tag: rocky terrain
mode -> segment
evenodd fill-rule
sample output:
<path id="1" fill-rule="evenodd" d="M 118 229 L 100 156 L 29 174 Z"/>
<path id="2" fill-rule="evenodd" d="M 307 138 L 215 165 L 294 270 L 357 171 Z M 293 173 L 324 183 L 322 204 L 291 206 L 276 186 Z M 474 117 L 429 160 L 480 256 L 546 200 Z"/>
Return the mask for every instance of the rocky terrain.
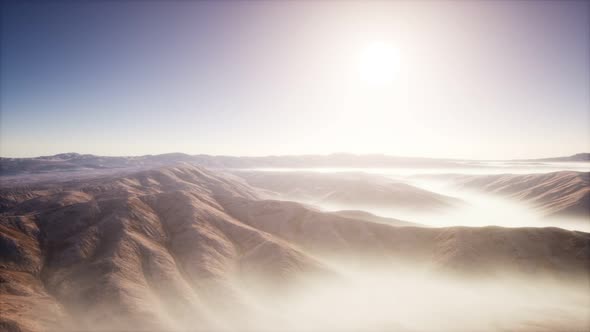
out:
<path id="1" fill-rule="evenodd" d="M 376 266 L 392 268 L 400 266 L 422 274 L 485 280 L 505 277 L 565 282 L 576 287 L 587 288 L 590 259 L 590 234 L 554 228 L 451 227 L 447 228 L 425 228 L 405 224 L 401 227 L 367 220 L 370 216 L 357 213 L 326 213 L 296 202 L 263 199 L 269 193 L 256 189 L 237 176 L 186 164 L 178 166 L 145 170 L 129 174 L 104 176 L 88 179 L 2 187 L 0 195 L 0 328 L 9 331 L 54 331 L 58 330 L 111 331 L 129 330 L 158 331 L 260 330 L 262 321 L 273 331 L 295 317 L 276 314 L 294 296 L 300 296 L 307 284 L 319 280 L 329 280 L 328 284 L 345 277 L 338 265 L 354 266 L 355 271 L 363 271 Z M 571 326 L 578 328 L 588 323 L 576 312 Z M 556 327 L 560 322 L 542 326 Z"/>
<path id="2" fill-rule="evenodd" d="M 167 330 L 173 327 L 184 329 L 182 320 L 204 314 L 213 307 L 223 308 L 228 300 L 236 307 L 240 300 L 233 292 L 234 279 L 245 280 L 254 276 L 268 277 L 269 285 L 278 280 L 296 278 L 299 272 L 327 272 L 319 262 L 294 246 L 271 234 L 257 230 L 227 214 L 214 197 L 254 199 L 255 195 L 246 186 L 191 166 L 138 173 L 124 178 L 111 178 L 81 183 L 68 183 L 59 188 L 45 187 L 26 192 L 4 192 L 3 197 L 9 196 L 10 206 L 4 205 L 2 220 L 2 302 L 4 325 L 18 324 L 24 329 L 35 330 L 40 327 L 53 328 L 65 323 L 65 327 L 85 330 L 102 329 L 104 325 L 111 329 Z M 38 312 L 46 312 L 46 307 L 55 308 L 56 315 L 48 315 L 48 322 L 38 320 Z M 203 318 L 203 329 L 216 325 Z M 36 298 L 43 299 L 44 303 L 37 303 Z"/>

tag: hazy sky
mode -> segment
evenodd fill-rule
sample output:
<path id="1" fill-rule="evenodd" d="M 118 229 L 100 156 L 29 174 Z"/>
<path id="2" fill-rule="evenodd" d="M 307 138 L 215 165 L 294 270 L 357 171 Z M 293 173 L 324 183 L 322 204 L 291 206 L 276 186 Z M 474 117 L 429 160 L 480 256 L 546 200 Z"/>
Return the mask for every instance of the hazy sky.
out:
<path id="1" fill-rule="evenodd" d="M 240 155 L 297 154 L 344 152 L 439 157 L 492 158 L 522 158 L 566 155 L 590 150 L 590 4 L 586 1 L 528 1 L 310 2 L 191 2 L 103 1 L 95 3 L 7 4 L 2 5 L 0 149 L 1 156 L 34 156 L 70 152 L 110 155 L 135 155 L 174 152 Z"/>

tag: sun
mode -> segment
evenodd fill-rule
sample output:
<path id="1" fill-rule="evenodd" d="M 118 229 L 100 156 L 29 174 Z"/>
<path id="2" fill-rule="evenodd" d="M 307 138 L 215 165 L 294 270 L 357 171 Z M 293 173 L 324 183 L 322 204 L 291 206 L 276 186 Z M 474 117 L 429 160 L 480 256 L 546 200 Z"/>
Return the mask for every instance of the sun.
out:
<path id="1" fill-rule="evenodd" d="M 374 42 L 369 44 L 360 52 L 359 61 L 359 73 L 362 80 L 371 85 L 383 86 L 392 84 L 395 80 L 400 68 L 399 57 L 399 53 L 393 46 L 383 42 Z"/>

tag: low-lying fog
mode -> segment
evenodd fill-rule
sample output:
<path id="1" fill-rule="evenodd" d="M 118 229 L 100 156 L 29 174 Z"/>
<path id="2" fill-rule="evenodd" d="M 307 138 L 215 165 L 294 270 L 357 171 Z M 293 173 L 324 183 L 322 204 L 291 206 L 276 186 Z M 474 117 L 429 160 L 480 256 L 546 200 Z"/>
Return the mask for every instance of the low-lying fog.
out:
<path id="1" fill-rule="evenodd" d="M 573 171 L 586 172 L 590 171 L 590 162 L 509 162 L 491 161 L 483 162 L 465 162 L 462 167 L 409 167 L 387 168 L 254 168 L 250 170 L 278 172 L 309 171 L 326 173 L 341 172 L 364 172 L 374 174 L 397 176 L 407 176 L 427 174 L 459 174 L 474 175 L 497 174 L 532 174 L 562 171 Z"/>
<path id="2" fill-rule="evenodd" d="M 462 226 L 488 226 L 492 225 L 506 227 L 558 227 L 566 229 L 590 232 L 590 220 L 583 220 L 579 218 L 571 218 L 561 217 L 558 223 L 553 220 L 543 218 L 542 214 L 524 202 L 508 199 L 497 195 L 485 193 L 474 190 L 454 188 L 449 182 L 440 180 L 428 180 L 406 179 L 406 183 L 437 193 L 461 199 L 463 203 L 447 209 L 434 212 L 419 212 L 401 209 L 393 209 L 365 206 L 363 210 L 379 216 L 399 219 L 413 222 L 433 227 Z M 319 207 L 327 211 L 334 211 L 347 210 L 352 208 L 342 205 L 324 204 Z"/>
<path id="3" fill-rule="evenodd" d="M 585 172 L 590 171 L 590 163 L 586 162 L 551 163 L 483 162 L 478 164 L 468 165 L 464 168 L 304 168 L 262 168 L 253 170 L 264 172 L 314 172 L 325 173 L 358 172 L 380 175 L 436 193 L 460 199 L 464 202 L 451 208 L 432 212 L 420 212 L 395 208 L 385 208 L 381 206 L 365 206 L 361 207 L 333 204 L 319 203 L 315 201 L 301 201 L 312 205 L 326 211 L 355 210 L 363 210 L 379 216 L 398 219 L 435 227 L 460 226 L 488 226 L 493 225 L 505 227 L 558 227 L 571 230 L 590 232 L 590 218 L 578 218 L 560 217 L 558 221 L 544 218 L 540 212 L 522 201 L 511 200 L 501 196 L 470 189 L 460 188 L 454 185 L 450 175 L 529 174 L 536 174 L 560 171 L 574 171 Z M 429 177 L 432 175 L 449 175 L 441 176 Z"/>
<path id="4" fill-rule="evenodd" d="M 274 331 L 277 326 L 288 326 L 287 331 L 380 331 L 386 330 L 407 331 L 585 331 L 590 327 L 590 296 L 587 282 L 578 284 L 544 279 L 489 276 L 482 278 L 457 278 L 421 272 L 411 268 L 407 270 L 362 269 L 336 268 L 344 278 L 335 280 L 311 282 L 270 307 L 281 319 L 260 325 L 260 321 L 253 322 L 252 329 Z M 436 193 L 457 198 L 463 201 L 451 208 L 434 212 L 424 213 L 402 209 L 364 206 L 362 210 L 378 215 L 422 224 L 434 227 L 457 226 L 472 226 L 535 227 L 554 226 L 573 230 L 590 231 L 590 220 L 560 218 L 556 221 L 547 220 L 536 210 L 522 201 L 512 200 L 496 195 L 454 186 L 451 177 L 431 177 L 422 175 L 453 174 L 535 174 L 567 170 L 590 171 L 590 163 L 546 163 L 542 165 L 489 163 L 484 166 L 448 169 L 413 169 L 409 168 L 387 169 L 316 168 L 298 169 L 258 169 L 258 171 L 305 172 L 333 173 L 340 172 L 361 172 L 380 175 Z M 314 202 L 307 202 L 327 211 L 358 210 L 357 206 L 327 204 Z"/>
<path id="5" fill-rule="evenodd" d="M 547 280 L 525 280 L 514 278 L 467 279 L 395 270 L 369 269 L 361 271 L 343 268 L 339 271 L 343 278 L 325 281 L 317 280 L 308 282 L 293 290 L 287 295 L 279 297 L 270 297 L 270 302 L 261 299 L 260 293 L 244 294 L 259 309 L 241 324 L 246 330 L 259 331 L 466 331 L 555 331 L 559 330 L 582 331 L 590 326 L 588 286 L 584 285 L 570 285 Z"/>
<path id="6" fill-rule="evenodd" d="M 477 226 L 495 225 L 505 227 L 548 227 L 553 226 L 573 230 L 590 231 L 590 220 L 586 219 L 560 217 L 558 223 L 553 220 L 545 219 L 540 212 L 522 201 L 512 200 L 497 195 L 480 192 L 474 190 L 454 188 L 449 182 L 432 180 L 414 180 L 409 183 L 424 189 L 461 199 L 466 203 L 439 215 L 438 219 L 431 215 L 421 218 L 417 216 L 424 224 L 435 226 L 450 226 L 454 225 Z"/>
<path id="7" fill-rule="evenodd" d="M 265 292 L 251 283 L 235 287 L 234 304 L 200 307 L 203 311 L 193 317 L 187 316 L 179 321 L 169 316 L 171 308 L 162 308 L 160 301 L 148 305 L 158 310 L 164 325 L 159 325 L 162 331 L 217 331 L 221 332 L 240 331 L 328 332 L 335 331 L 393 331 L 406 332 L 441 331 L 468 332 L 495 331 L 587 331 L 590 325 L 588 285 L 584 283 L 575 283 L 539 278 L 520 279 L 516 277 L 463 278 L 433 273 L 421 273 L 408 267 L 404 270 L 376 268 L 358 269 L 340 266 L 336 272 L 340 275 L 325 279 L 309 277 L 293 285 L 287 291 Z M 112 331 L 125 330 L 108 320 L 102 320 L 87 329 L 94 331 Z M 177 308 L 182 312 L 187 308 Z"/>

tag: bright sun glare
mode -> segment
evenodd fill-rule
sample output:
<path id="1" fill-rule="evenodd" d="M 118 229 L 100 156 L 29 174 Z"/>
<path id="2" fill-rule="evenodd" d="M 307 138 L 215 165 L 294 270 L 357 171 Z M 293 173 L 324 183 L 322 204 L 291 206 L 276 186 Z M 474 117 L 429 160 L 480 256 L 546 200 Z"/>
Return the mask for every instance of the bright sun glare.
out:
<path id="1" fill-rule="evenodd" d="M 362 79 L 369 84 L 381 86 L 393 83 L 400 69 L 399 54 L 396 49 L 392 46 L 383 42 L 373 42 L 365 47 L 360 54 L 359 63 L 359 72 Z"/>

